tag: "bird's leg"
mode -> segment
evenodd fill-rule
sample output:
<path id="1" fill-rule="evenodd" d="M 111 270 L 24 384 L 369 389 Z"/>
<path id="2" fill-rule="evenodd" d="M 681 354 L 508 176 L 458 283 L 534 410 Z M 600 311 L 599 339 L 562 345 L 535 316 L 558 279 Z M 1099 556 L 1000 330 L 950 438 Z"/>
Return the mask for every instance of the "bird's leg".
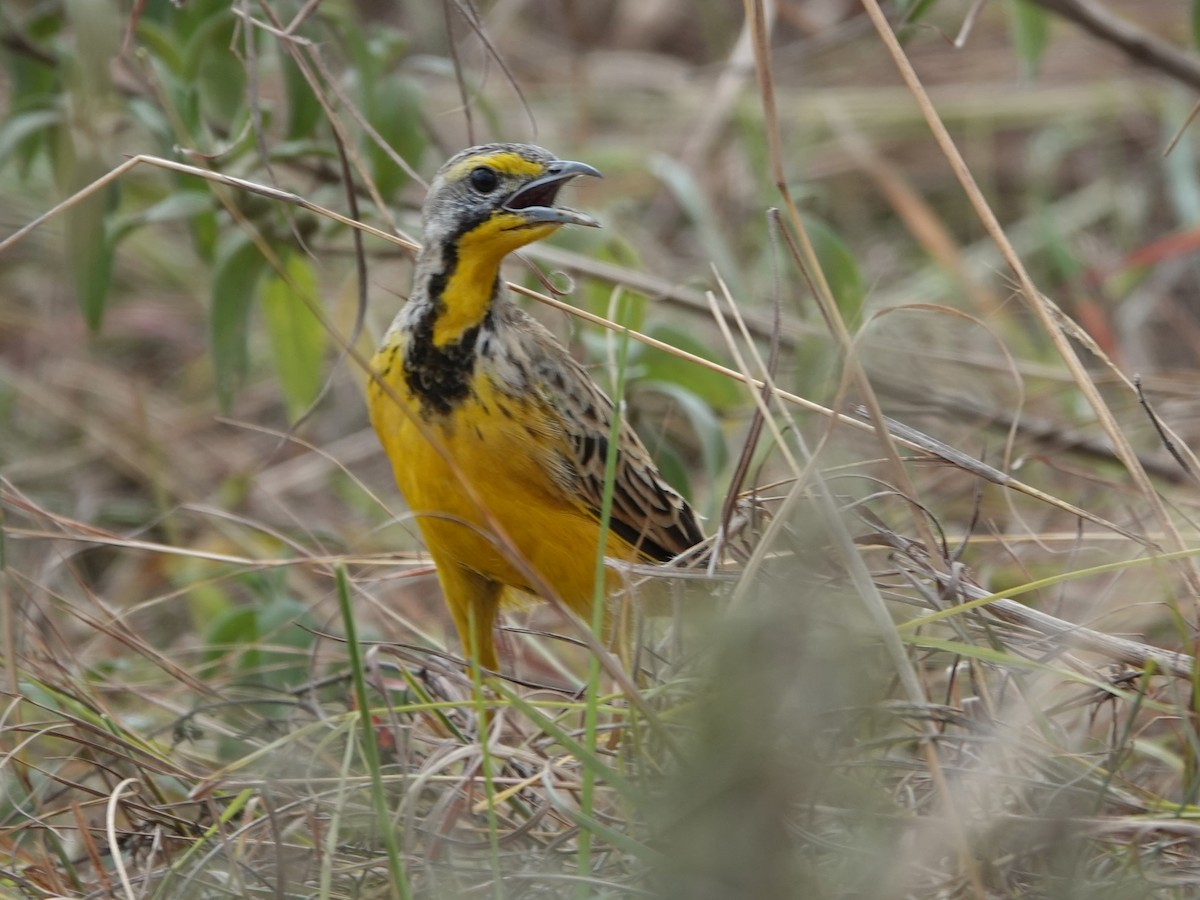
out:
<path id="1" fill-rule="evenodd" d="M 451 611 L 466 658 L 477 662 L 480 667 L 493 671 L 499 670 L 493 632 L 503 585 L 452 562 L 435 558 L 439 578 L 447 604 Z"/>
<path id="2" fill-rule="evenodd" d="M 624 670 L 632 676 L 636 677 L 637 673 L 635 669 L 636 621 L 637 613 L 633 603 L 630 591 L 626 589 L 610 593 L 608 602 L 609 608 L 605 617 L 605 637 L 608 647 L 616 656 Z"/>

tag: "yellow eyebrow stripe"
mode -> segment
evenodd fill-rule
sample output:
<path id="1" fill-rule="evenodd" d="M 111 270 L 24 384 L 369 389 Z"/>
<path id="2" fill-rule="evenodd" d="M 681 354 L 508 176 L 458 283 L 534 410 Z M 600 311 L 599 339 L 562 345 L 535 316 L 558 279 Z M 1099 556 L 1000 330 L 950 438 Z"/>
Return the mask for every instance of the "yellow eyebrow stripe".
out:
<path id="1" fill-rule="evenodd" d="M 446 173 L 444 177 L 447 182 L 457 181 L 465 177 L 470 171 L 479 166 L 486 165 L 503 175 L 518 176 L 539 176 L 544 170 L 543 165 L 529 160 L 516 153 L 510 152 L 500 152 L 492 154 L 483 154 L 470 157 L 457 164 Z"/>

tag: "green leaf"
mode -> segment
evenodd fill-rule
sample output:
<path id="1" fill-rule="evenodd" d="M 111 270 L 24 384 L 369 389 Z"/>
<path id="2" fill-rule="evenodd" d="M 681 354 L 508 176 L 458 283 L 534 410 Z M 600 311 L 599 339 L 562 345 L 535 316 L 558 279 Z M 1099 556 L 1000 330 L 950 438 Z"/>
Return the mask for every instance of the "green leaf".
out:
<path id="1" fill-rule="evenodd" d="M 210 183 L 200 177 L 180 174 L 174 179 L 175 193 L 185 194 L 194 199 L 179 202 L 193 207 L 195 211 L 188 222 L 195 250 L 202 260 L 215 266 L 221 235 L 221 230 Z"/>
<path id="2" fill-rule="evenodd" d="M 708 194 L 689 169 L 677 161 L 664 155 L 655 155 L 650 162 L 651 172 L 661 180 L 693 223 L 706 254 L 736 295 L 742 293 L 742 268 L 738 261 L 735 251 L 723 233 L 717 213 L 710 202 Z"/>
<path id="3" fill-rule="evenodd" d="M 114 244 L 125 238 L 136 229 L 145 225 L 166 223 L 183 219 L 191 219 L 199 214 L 212 210 L 212 194 L 183 190 L 173 192 L 162 200 L 135 214 L 121 216 L 115 219 L 112 225 L 112 240 Z"/>
<path id="4" fill-rule="evenodd" d="M 364 92 L 369 118 L 384 141 L 403 159 L 415 165 L 420 159 L 427 143 L 421 123 L 422 94 L 416 82 L 402 75 L 392 75 L 369 87 L 364 83 Z M 393 196 L 408 181 L 408 175 L 373 138 L 366 137 L 366 153 L 377 188 L 385 199 Z"/>
<path id="5" fill-rule="evenodd" d="M 819 262 L 843 316 L 852 324 L 859 318 L 865 296 L 865 287 L 854 255 L 836 232 L 820 220 L 810 216 L 804 216 L 804 224 Z"/>
<path id="6" fill-rule="evenodd" d="M 248 572 L 237 579 L 241 587 L 250 594 L 250 603 L 243 606 L 233 606 L 219 614 L 205 630 L 206 662 L 215 662 L 221 659 L 232 660 L 234 668 L 244 680 L 284 690 L 305 681 L 308 665 L 308 653 L 314 641 L 312 634 L 297 624 L 312 626 L 306 605 L 292 598 L 287 590 L 285 573 L 282 569 L 275 572 Z M 268 718 L 277 712 L 268 706 L 262 710 Z"/>
<path id="7" fill-rule="evenodd" d="M 1071 240 L 1062 231 L 1060 221 L 1053 208 L 1046 204 L 1039 204 L 1035 211 L 1034 220 L 1049 269 L 1053 272 L 1055 282 L 1076 283 L 1085 276 L 1086 268 L 1074 251 Z"/>
<path id="8" fill-rule="evenodd" d="M 63 16 L 55 4 L 44 4 L 39 8 L 29 7 L 22 21 L 21 36 L 46 53 L 46 59 L 32 54 L 5 52 L 0 55 L 0 61 L 4 62 L 8 78 L 7 92 L 10 114 L 52 105 L 62 92 L 62 78 L 66 67 L 60 63 L 61 51 L 54 40 L 64 27 Z"/>
<path id="9" fill-rule="evenodd" d="M 112 280 L 115 248 L 107 221 L 108 213 L 116 198 L 116 187 L 111 185 L 87 196 L 70 207 L 65 214 L 65 243 L 68 262 L 74 281 L 77 299 L 86 323 L 91 330 L 98 331 L 101 325 Z M 75 166 L 69 183 L 80 189 L 105 172 L 104 167 L 96 160 L 83 160 Z"/>
<path id="10" fill-rule="evenodd" d="M 301 70 L 290 53 L 280 48 L 284 90 L 287 102 L 287 127 L 286 136 L 289 141 L 293 141 L 310 136 L 322 118 L 323 110 Z"/>
<path id="11" fill-rule="evenodd" d="M 57 109 L 37 109 L 11 116 L 0 127 L 0 166 L 4 165 L 10 156 L 18 152 L 27 160 L 31 144 L 55 126 L 62 122 L 62 112 Z"/>
<path id="12" fill-rule="evenodd" d="M 688 468 L 678 452 L 669 444 L 665 442 L 655 442 L 651 439 L 650 451 L 661 476 L 689 502 L 693 502 L 693 496 Z"/>
<path id="13" fill-rule="evenodd" d="M 215 118 L 234 134 L 231 124 L 237 115 L 246 109 L 246 74 L 243 65 L 231 55 L 230 47 L 235 45 L 238 53 L 244 52 L 242 32 L 236 30 L 236 19 L 227 8 L 209 15 L 195 31 L 187 34 L 180 75 L 180 81 L 193 85 L 200 95 L 205 113 Z"/>
<path id="14" fill-rule="evenodd" d="M 268 644 L 261 651 L 263 669 L 259 674 L 262 681 L 284 692 L 307 681 L 310 651 L 316 639 L 308 629 L 316 627 L 308 613 L 307 605 L 288 596 L 277 596 L 257 608 L 259 633 L 268 639 Z"/>
<path id="15" fill-rule="evenodd" d="M 231 606 L 211 621 L 205 631 L 203 644 L 205 648 L 203 660 L 209 663 L 214 662 L 229 655 L 232 648 L 245 647 L 247 654 L 251 654 L 258 643 L 259 635 L 257 617 L 253 608 L 248 606 Z"/>
<path id="16" fill-rule="evenodd" d="M 904 0 L 899 5 L 899 10 L 903 16 L 903 25 L 911 25 L 917 23 L 930 11 L 934 4 L 935 0 Z"/>
<path id="17" fill-rule="evenodd" d="M 1035 76 L 1048 43 L 1050 22 L 1049 14 L 1044 8 L 1026 0 L 1012 0 L 1012 16 L 1011 25 L 1016 52 L 1022 64 L 1023 74 L 1027 79 Z"/>
<path id="18" fill-rule="evenodd" d="M 619 289 L 618 302 L 614 308 L 614 287 L 598 279 L 587 279 L 582 282 L 573 282 L 574 290 L 565 298 L 575 306 L 612 320 L 622 326 L 641 332 L 644 328 L 649 301 L 645 295 L 631 290 Z M 608 354 L 607 348 L 613 337 L 607 332 L 598 335 L 593 331 L 583 333 L 584 344 L 598 355 L 606 358 Z M 641 353 L 641 344 L 630 349 L 630 358 L 635 357 Z M 539 290 L 541 286 L 532 278 L 527 278 L 526 283 Z M 558 242 L 570 247 L 572 235 L 566 235 L 567 240 Z M 552 281 L 559 281 L 562 277 L 551 273 Z M 577 246 L 586 246 L 578 241 Z"/>
<path id="19" fill-rule="evenodd" d="M 714 480 L 726 463 L 726 445 L 723 431 L 713 408 L 688 387 L 675 383 L 663 381 L 647 381 L 638 383 L 638 391 L 654 391 L 669 397 L 677 411 L 683 415 L 700 444 L 705 471 L 710 481 Z"/>
<path id="20" fill-rule="evenodd" d="M 216 394 L 221 408 L 227 411 L 231 408 L 235 393 L 245 379 L 248 368 L 248 325 L 249 313 L 258 282 L 266 266 L 266 261 L 259 249 L 244 232 L 235 231 L 220 240 L 212 286 L 212 303 L 210 315 L 210 336 Z"/>
<path id="21" fill-rule="evenodd" d="M 164 65 L 176 76 L 183 74 L 184 60 L 180 50 L 180 42 L 177 36 L 143 15 L 138 19 L 137 36 L 139 44 L 142 49 Z"/>
<path id="22" fill-rule="evenodd" d="M 159 18 L 170 19 L 177 33 L 184 35 L 192 34 L 207 21 L 217 15 L 229 15 L 230 3 L 226 0 L 188 0 L 183 3 L 170 3 L 170 14 L 163 15 L 160 11 Z M 159 4 L 150 3 L 145 14 L 153 16 Z"/>
<path id="23" fill-rule="evenodd" d="M 293 141 L 285 141 L 273 144 L 269 148 L 269 158 L 273 161 L 305 161 L 312 162 L 319 159 L 336 160 L 337 156 L 326 139 L 316 138 L 312 139 L 301 139 Z"/>
<path id="24" fill-rule="evenodd" d="M 167 63 L 155 55 L 149 55 L 149 64 L 154 77 L 161 86 L 157 96 L 161 107 L 157 103 L 153 108 L 166 124 L 166 137 L 173 143 L 178 140 L 174 123 L 178 123 L 181 132 L 194 138 L 198 141 L 207 136 L 202 127 L 199 92 L 193 77 L 173 71 Z M 154 132 L 159 133 L 162 126 L 154 126 Z M 180 67 L 185 68 L 185 63 L 179 62 Z"/>
<path id="25" fill-rule="evenodd" d="M 327 335 L 323 323 L 309 306 L 318 302 L 316 276 L 307 259 L 298 253 L 292 253 L 285 262 L 283 276 L 275 272 L 270 273 L 261 284 L 260 295 L 277 372 L 286 402 L 290 420 L 295 421 L 310 407 L 319 393 L 323 376 L 323 361 Z"/>
<path id="26" fill-rule="evenodd" d="M 676 384 L 685 387 L 714 410 L 726 410 L 745 403 L 744 388 L 732 379 L 657 348 L 646 348 L 637 354 L 638 374 L 638 387 L 645 380 Z M 711 349 L 689 333 L 664 324 L 657 324 L 648 329 L 648 335 L 679 349 L 711 361 L 718 361 Z"/>
<path id="27" fill-rule="evenodd" d="M 131 118 L 158 142 L 160 153 L 165 154 L 170 153 L 174 145 L 174 134 L 170 120 L 163 109 L 158 105 L 144 98 L 131 98 L 127 104 L 127 110 Z"/>

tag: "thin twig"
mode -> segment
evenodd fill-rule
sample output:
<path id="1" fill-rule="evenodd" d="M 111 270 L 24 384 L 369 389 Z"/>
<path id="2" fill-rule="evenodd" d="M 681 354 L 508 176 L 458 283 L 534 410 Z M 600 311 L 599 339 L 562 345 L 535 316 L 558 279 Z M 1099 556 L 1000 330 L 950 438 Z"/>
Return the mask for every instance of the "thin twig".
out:
<path id="1" fill-rule="evenodd" d="M 1141 29 L 1124 19 L 1117 17 L 1104 7 L 1089 0 L 1032 0 L 1038 5 L 1076 23 L 1097 38 L 1118 48 L 1132 59 L 1166 74 L 1195 90 L 1200 90 L 1200 62 L 1194 53 L 1189 53 Z"/>
<path id="2" fill-rule="evenodd" d="M 1158 416 L 1143 392 L 1141 377 L 1136 375 L 1134 380 L 1138 402 L 1150 420 L 1165 448 L 1189 479 L 1195 482 L 1197 478 L 1196 458 L 1186 446 L 1174 439 L 1165 425 Z M 1189 459 L 1184 457 L 1184 452 L 1187 452 Z"/>

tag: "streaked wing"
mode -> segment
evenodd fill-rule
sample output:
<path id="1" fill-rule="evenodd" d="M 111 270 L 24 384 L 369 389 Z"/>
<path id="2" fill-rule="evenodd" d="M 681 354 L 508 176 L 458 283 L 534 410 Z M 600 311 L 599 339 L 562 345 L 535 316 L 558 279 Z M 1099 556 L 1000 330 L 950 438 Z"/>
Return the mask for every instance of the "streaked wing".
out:
<path id="1" fill-rule="evenodd" d="M 665 562 L 705 539 L 693 511 L 684 498 L 663 479 L 644 445 L 630 426 L 622 420 L 620 427 L 610 529 L 650 558 Z M 610 399 L 597 387 L 580 364 L 556 346 L 545 347 L 534 363 L 544 400 L 558 415 L 569 452 L 567 462 L 572 470 L 570 489 L 577 493 L 584 504 L 598 516 L 602 505 L 609 436 L 615 409 Z"/>

